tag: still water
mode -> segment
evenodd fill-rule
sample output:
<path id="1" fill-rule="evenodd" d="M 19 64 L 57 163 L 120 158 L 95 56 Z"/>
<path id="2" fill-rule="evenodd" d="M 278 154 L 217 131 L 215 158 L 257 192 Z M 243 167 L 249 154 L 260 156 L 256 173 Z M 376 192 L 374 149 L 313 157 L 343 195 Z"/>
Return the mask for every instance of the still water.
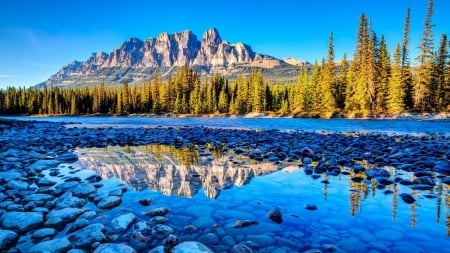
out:
<path id="1" fill-rule="evenodd" d="M 220 128 L 261 129 L 272 129 L 296 131 L 320 131 L 343 132 L 361 131 L 366 132 L 385 132 L 401 134 L 430 133 L 450 134 L 450 120 L 403 120 L 399 119 L 391 120 L 342 119 L 309 119 L 287 118 L 248 118 L 240 117 L 218 118 L 196 117 L 145 117 L 133 116 L 127 117 L 105 116 L 95 116 L 75 117 L 69 116 L 49 117 L 15 116 L 3 117 L 1 118 L 9 118 L 21 120 L 42 120 L 56 122 L 64 122 L 78 124 L 88 127 L 102 126 L 123 127 L 142 127 L 165 126 L 200 126 Z"/>
<path id="2" fill-rule="evenodd" d="M 439 183 L 434 189 L 426 191 L 415 191 L 401 184 L 390 185 L 380 191 L 371 181 L 355 182 L 345 175 L 332 176 L 325 174 L 310 176 L 296 163 L 272 163 L 265 161 L 258 162 L 241 157 L 237 154 L 216 152 L 211 153 L 193 148 L 177 149 L 171 146 L 159 145 L 77 149 L 76 153 L 81 157 L 77 166 L 93 170 L 113 185 L 124 183 L 131 188 L 123 197 L 121 208 L 125 212 L 130 210 L 138 216 L 150 209 L 137 204 L 140 199 L 153 198 L 152 207 L 169 207 L 167 226 L 171 226 L 181 241 L 194 240 L 204 243 L 216 252 L 228 252 L 235 243 L 246 243 L 256 252 L 301 252 L 312 249 L 321 249 L 325 252 L 445 252 L 450 248 L 450 203 L 449 186 Z M 283 220 L 279 225 L 268 218 L 267 213 L 276 206 L 282 208 Z M 257 225 L 241 228 L 233 228 L 237 220 L 259 221 Z M 398 195 L 404 192 L 410 193 L 418 200 L 409 206 Z M 389 171 L 407 179 L 412 177 L 411 173 L 396 171 L 391 167 L 385 167 Z M 107 220 L 118 215 L 117 210 L 105 215 Z M 306 210 L 307 205 L 317 205 L 317 210 Z M 193 226 L 195 230 L 187 229 Z"/>

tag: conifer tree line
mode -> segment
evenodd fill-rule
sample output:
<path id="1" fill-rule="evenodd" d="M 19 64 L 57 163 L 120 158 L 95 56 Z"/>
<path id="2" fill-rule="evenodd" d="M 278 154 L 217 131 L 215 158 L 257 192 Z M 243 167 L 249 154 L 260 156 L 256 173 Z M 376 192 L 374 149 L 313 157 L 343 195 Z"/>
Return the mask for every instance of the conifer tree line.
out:
<path id="1" fill-rule="evenodd" d="M 352 60 L 348 60 L 345 54 L 340 62 L 335 62 L 334 47 L 334 33 L 329 34 L 328 53 L 326 57 L 310 66 L 301 67 L 297 84 L 279 85 L 265 83 L 262 70 L 255 69 L 249 74 L 242 74 L 232 81 L 216 73 L 210 76 L 200 77 L 198 73 L 187 66 L 180 68 L 174 76 L 170 76 L 163 80 L 158 71 L 142 85 L 123 83 L 120 88 L 106 87 L 104 81 L 92 88 L 65 88 L 46 86 L 42 89 L 30 88 L 9 88 L 0 91 L 0 114 L 64 114 L 73 115 L 98 113 L 119 114 L 144 113 L 157 114 L 167 113 L 186 114 L 212 114 L 217 113 L 238 115 L 253 112 L 271 112 L 281 115 L 312 116 L 329 117 L 337 115 L 362 116 L 373 114 L 396 114 L 413 111 L 422 112 L 438 112 L 450 110 L 450 59 L 448 51 L 450 46 L 446 33 L 441 35 L 437 48 L 435 50 L 432 17 L 434 10 L 434 1 L 430 0 L 426 13 L 422 38 L 419 48 L 421 53 L 413 60 L 409 54 L 410 8 L 406 10 L 402 41 L 397 44 L 393 53 L 389 52 L 385 38 L 376 34 L 371 28 L 368 19 L 364 13 L 360 16 L 355 50 Z M 418 64 L 413 65 L 412 60 Z"/>

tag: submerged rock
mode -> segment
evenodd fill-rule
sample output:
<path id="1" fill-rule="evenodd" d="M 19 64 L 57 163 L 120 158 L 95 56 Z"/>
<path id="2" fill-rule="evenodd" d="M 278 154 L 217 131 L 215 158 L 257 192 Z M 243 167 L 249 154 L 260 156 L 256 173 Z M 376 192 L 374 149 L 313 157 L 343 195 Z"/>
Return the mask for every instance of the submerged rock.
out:
<path id="1" fill-rule="evenodd" d="M 170 227 L 166 225 L 158 224 L 157 225 L 153 227 L 152 231 L 152 235 L 157 238 L 160 239 L 162 239 L 168 236 L 168 235 L 173 233 L 175 231 Z"/>
<path id="2" fill-rule="evenodd" d="M 242 243 L 238 243 L 240 244 L 237 244 L 232 247 L 230 252 L 233 253 L 252 253 L 254 252 L 251 248 L 246 245 Z"/>
<path id="3" fill-rule="evenodd" d="M 121 204 L 122 200 L 119 196 L 108 196 L 102 199 L 98 202 L 97 206 L 102 209 L 106 209 L 114 207 Z"/>
<path id="4" fill-rule="evenodd" d="M 282 210 L 281 207 L 275 207 L 268 212 L 267 216 L 274 222 L 280 224 L 283 222 L 282 214 Z"/>
<path id="5" fill-rule="evenodd" d="M 306 211 L 307 210 L 313 211 L 318 209 L 317 205 L 313 204 L 306 204 L 305 207 Z"/>
<path id="6" fill-rule="evenodd" d="M 414 203 L 416 201 L 414 197 L 411 195 L 407 193 L 403 193 L 399 195 L 405 203 L 410 204 Z"/>
<path id="7" fill-rule="evenodd" d="M 381 177 L 388 178 L 390 177 L 390 174 L 387 170 L 378 168 L 372 168 L 374 169 L 369 169 L 365 171 L 366 176 L 369 178 L 377 178 Z"/>
<path id="8" fill-rule="evenodd" d="M 145 215 L 150 216 L 148 217 L 163 216 L 169 212 L 169 209 L 165 207 L 157 207 L 159 208 L 155 208 L 147 212 L 145 212 Z"/>
<path id="9" fill-rule="evenodd" d="M 88 250 L 92 249 L 92 245 L 96 242 L 101 242 L 99 243 L 105 242 L 107 238 L 106 237 L 104 233 L 103 233 L 105 229 L 104 225 L 99 223 L 95 223 L 87 226 L 70 235 L 68 239 L 72 244 L 74 247 Z"/>
<path id="10" fill-rule="evenodd" d="M 105 243 L 107 244 L 102 244 L 97 247 L 94 252 L 95 253 L 136 253 L 136 250 L 129 246 L 124 244 L 110 243 Z"/>
<path id="11" fill-rule="evenodd" d="M 187 242 L 183 242 L 177 245 L 172 249 L 172 253 L 213 253 L 213 251 L 205 245 L 199 242 L 193 241 L 185 241 Z"/>
<path id="12" fill-rule="evenodd" d="M 118 231 L 126 231 L 131 225 L 133 223 L 137 220 L 137 217 L 132 213 L 128 213 L 115 218 L 111 221 L 111 225 L 112 224 L 114 229 Z"/>
<path id="13" fill-rule="evenodd" d="M 237 221 L 236 221 L 234 225 L 231 226 L 234 228 L 243 228 L 251 226 L 258 225 L 259 223 L 258 221 L 250 220 L 239 220 Z"/>
<path id="14" fill-rule="evenodd" d="M 57 210 L 56 209 L 51 211 L 47 216 L 47 220 L 45 223 L 45 225 L 50 227 L 61 228 L 65 226 L 68 223 L 74 220 L 86 210 L 75 208 L 67 207 L 69 208 L 65 208 Z"/>

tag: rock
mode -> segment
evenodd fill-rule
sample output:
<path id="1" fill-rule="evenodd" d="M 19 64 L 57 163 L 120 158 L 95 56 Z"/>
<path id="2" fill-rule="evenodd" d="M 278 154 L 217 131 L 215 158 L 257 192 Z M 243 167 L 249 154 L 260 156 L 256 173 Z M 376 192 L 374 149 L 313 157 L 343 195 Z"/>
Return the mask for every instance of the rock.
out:
<path id="1" fill-rule="evenodd" d="M 365 171 L 366 176 L 370 179 L 371 178 L 376 178 L 381 177 L 388 178 L 390 177 L 390 173 L 387 170 L 378 168 L 373 168 Z"/>
<path id="2" fill-rule="evenodd" d="M 143 206 L 148 206 L 152 203 L 153 199 L 149 198 L 145 199 L 141 199 L 137 202 Z"/>
<path id="3" fill-rule="evenodd" d="M 157 238 L 160 239 L 162 239 L 166 237 L 174 232 L 172 228 L 166 225 L 158 224 L 157 225 L 153 227 L 152 231 L 152 235 Z"/>
<path id="4" fill-rule="evenodd" d="M 169 209 L 165 207 L 157 207 L 159 208 L 155 208 L 147 212 L 145 212 L 145 215 L 150 216 L 148 217 L 163 216 L 169 212 Z"/>
<path id="5" fill-rule="evenodd" d="M 86 201 L 87 200 L 76 197 L 73 196 L 72 192 L 67 192 L 55 201 L 56 205 L 55 208 L 57 209 L 61 209 L 69 207 L 77 208 L 81 208 L 82 207 L 86 204 Z"/>
<path id="6" fill-rule="evenodd" d="M 260 247 L 265 247 L 273 245 L 275 245 L 275 240 L 270 235 L 266 234 L 260 234 L 258 235 L 251 235 L 247 236 L 247 239 Z"/>
<path id="7" fill-rule="evenodd" d="M 233 225 L 231 226 L 234 228 L 243 228 L 256 225 L 260 223 L 258 221 L 250 220 L 239 220 Z"/>
<path id="8" fill-rule="evenodd" d="M 213 253 L 213 251 L 209 248 L 203 244 L 199 242 L 193 241 L 186 241 L 177 245 L 172 249 L 172 253 Z"/>
<path id="9" fill-rule="evenodd" d="M 434 167 L 434 171 L 435 171 L 441 174 L 448 176 L 450 176 L 450 161 L 439 161 L 435 163 Z"/>
<path id="10" fill-rule="evenodd" d="M 89 225 L 91 223 L 86 219 L 79 218 L 74 222 L 72 223 L 68 231 L 66 232 L 71 233 L 72 233 L 76 231 Z"/>
<path id="11" fill-rule="evenodd" d="M 283 221 L 282 215 L 282 211 L 281 207 L 275 207 L 269 211 L 267 215 L 269 218 L 270 219 L 276 223 L 281 224 Z"/>
<path id="12" fill-rule="evenodd" d="M 399 195 L 405 203 L 410 204 L 414 203 L 416 201 L 414 197 L 411 195 L 407 193 L 403 193 Z"/>
<path id="13" fill-rule="evenodd" d="M 72 244 L 74 247 L 83 249 L 90 250 L 92 245 L 96 242 L 100 243 L 105 242 L 107 238 L 103 232 L 105 229 L 104 225 L 99 223 L 95 223 L 87 226 L 71 234 L 68 239 Z"/>
<path id="14" fill-rule="evenodd" d="M 39 178 L 37 182 L 36 181 L 36 185 L 38 185 L 40 187 L 52 186 L 56 184 L 57 184 L 57 182 L 50 180 L 46 178 Z"/>
<path id="15" fill-rule="evenodd" d="M 134 231 L 140 232 L 143 233 L 147 233 L 151 231 L 152 230 L 151 225 L 149 222 L 145 221 L 138 221 L 133 227 Z"/>
<path id="16" fill-rule="evenodd" d="M 413 180 L 413 184 L 415 184 L 420 185 L 420 184 L 424 185 L 435 186 L 435 183 L 432 177 L 430 176 L 421 176 L 423 177 L 418 177 Z"/>
<path id="17" fill-rule="evenodd" d="M 160 246 L 156 247 L 147 252 L 148 253 L 165 253 L 164 246 Z"/>
<path id="18" fill-rule="evenodd" d="M 251 248 L 246 245 L 242 243 L 238 243 L 240 244 L 237 244 L 232 247 L 230 252 L 233 253 L 252 253 L 254 252 Z"/>
<path id="19" fill-rule="evenodd" d="M 137 217 L 132 213 L 127 213 L 129 214 L 124 214 L 117 217 L 112 220 L 111 223 L 114 229 L 120 232 L 121 231 L 126 231 L 130 226 L 133 223 L 137 220 Z"/>
<path id="20" fill-rule="evenodd" d="M 306 147 L 302 149 L 301 153 L 303 157 L 307 157 L 312 158 L 314 157 L 314 151 L 308 147 Z"/>
<path id="21" fill-rule="evenodd" d="M 45 202 L 54 199 L 54 196 L 47 194 L 38 193 L 36 194 L 26 195 L 24 198 L 25 201 L 30 202 L 41 202 L 39 201 Z"/>
<path id="22" fill-rule="evenodd" d="M 445 184 L 450 185 L 450 177 L 444 177 L 446 178 L 442 178 L 441 181 L 444 185 Z"/>
<path id="23" fill-rule="evenodd" d="M 150 221 L 156 224 L 161 224 L 165 223 L 169 221 L 169 219 L 163 216 L 156 216 L 152 218 L 151 217 Z"/>
<path id="24" fill-rule="evenodd" d="M 87 183 L 76 183 L 76 185 L 72 188 L 70 190 L 73 194 L 74 196 L 79 197 L 87 197 L 92 194 L 96 192 L 96 188 L 91 184 Z"/>
<path id="25" fill-rule="evenodd" d="M 32 247 L 28 252 L 31 253 L 64 253 L 71 249 L 72 247 L 69 240 L 65 237 L 61 238 L 55 239 L 54 240 L 46 241 L 40 243 Z"/>
<path id="26" fill-rule="evenodd" d="M 216 245 L 218 244 L 220 240 L 217 234 L 213 233 L 206 233 L 208 234 L 204 234 L 198 237 L 198 240 L 207 245 Z"/>
<path id="27" fill-rule="evenodd" d="M 172 234 L 171 234 L 167 236 L 167 237 L 164 241 L 164 249 L 165 251 L 169 251 L 171 249 L 179 243 L 179 241 L 178 237 Z"/>
<path id="28" fill-rule="evenodd" d="M 29 166 L 28 168 L 33 171 L 37 171 L 39 172 L 43 170 L 52 168 L 57 167 L 60 163 L 59 161 L 55 160 L 38 160 Z"/>
<path id="29" fill-rule="evenodd" d="M 306 211 L 307 210 L 313 211 L 318 209 L 317 205 L 313 204 L 306 204 L 305 207 Z"/>
<path id="30" fill-rule="evenodd" d="M 389 185 L 393 184 L 393 181 L 391 179 L 384 177 L 376 177 L 376 181 L 379 183 L 377 184 L 386 185 L 384 186 Z"/>
<path id="31" fill-rule="evenodd" d="M 74 220 L 86 210 L 83 210 L 83 209 L 67 207 L 62 209 L 57 210 L 55 209 L 50 212 L 47 216 L 47 220 L 44 225 L 51 227 L 58 228 L 62 228 L 68 223 Z"/>
<path id="32" fill-rule="evenodd" d="M 12 170 L 10 171 L 4 171 L 0 172 L 0 182 L 8 182 L 13 180 L 17 180 L 21 178 L 22 176 L 22 174 L 16 170 Z"/>
<path id="33" fill-rule="evenodd" d="M 100 200 L 97 204 L 98 207 L 102 209 L 106 209 L 114 207 L 121 204 L 122 200 L 121 197 L 115 196 L 108 196 Z"/>
<path id="34" fill-rule="evenodd" d="M 9 230 L 13 230 L 22 233 L 40 226 L 43 222 L 43 214 L 35 212 L 7 212 L 1 216 L 0 220 L 0 224 L 2 228 Z"/>
<path id="35" fill-rule="evenodd" d="M 57 157 L 56 156 L 56 161 L 57 160 L 62 163 L 73 163 L 77 161 L 78 161 L 78 156 L 75 154 L 69 153 L 65 153 L 67 154 L 63 154 Z"/>
<path id="36" fill-rule="evenodd" d="M 136 252 L 133 248 L 129 246 L 124 244 L 110 243 L 105 243 L 107 244 L 102 244 L 95 249 L 94 253 L 136 253 Z"/>
<path id="37" fill-rule="evenodd" d="M 32 235 L 31 234 L 31 239 L 36 240 L 41 240 L 45 238 L 52 238 L 55 234 L 56 236 L 57 232 L 55 229 L 51 228 L 44 228 L 34 231 Z"/>
<path id="38" fill-rule="evenodd" d="M 403 236 L 404 235 L 400 232 L 395 230 L 389 229 L 385 229 L 376 232 L 375 235 L 378 240 L 396 241 L 400 240 Z"/>
<path id="39" fill-rule="evenodd" d="M 0 249 L 3 253 L 3 250 L 7 250 L 8 248 L 16 243 L 18 236 L 14 231 L 6 230 L 0 230 Z"/>
<path id="40" fill-rule="evenodd" d="M 17 180 L 11 180 L 13 181 L 9 181 L 6 185 L 7 188 L 17 190 L 27 190 L 29 186 L 30 185 L 26 182 Z"/>

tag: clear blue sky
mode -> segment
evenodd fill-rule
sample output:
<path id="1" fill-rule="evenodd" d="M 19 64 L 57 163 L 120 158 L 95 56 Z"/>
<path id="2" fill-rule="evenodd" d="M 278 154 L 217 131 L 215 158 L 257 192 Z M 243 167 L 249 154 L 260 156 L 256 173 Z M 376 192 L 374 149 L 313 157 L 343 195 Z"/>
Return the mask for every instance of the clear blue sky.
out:
<path id="1" fill-rule="evenodd" d="M 401 39 L 406 9 L 411 6 L 411 55 L 415 57 L 423 29 L 423 24 L 428 0 L 263 0 L 253 1 L 237 0 L 217 1 L 173 0 L 169 1 L 121 0 L 98 1 L 94 0 L 73 0 L 67 1 L 45 0 L 0 0 L 0 89 L 9 86 L 29 86 L 44 81 L 63 66 L 74 60 L 84 61 L 94 52 L 101 51 L 110 52 L 131 36 L 143 39 L 156 36 L 162 32 L 179 32 L 187 29 L 191 30 L 201 39 L 203 32 L 208 29 L 214 27 L 218 29 L 222 38 L 232 43 L 241 42 L 251 45 L 254 51 L 274 56 L 279 58 L 292 57 L 312 62 L 326 55 L 329 32 L 334 31 L 336 60 L 340 59 L 345 51 L 350 59 L 353 54 L 359 17 L 363 11 L 371 19 L 373 29 L 379 35 L 384 34 L 391 51 Z M 450 0 L 435 0 L 435 12 L 433 19 L 436 43 L 442 33 L 450 33 Z"/>

